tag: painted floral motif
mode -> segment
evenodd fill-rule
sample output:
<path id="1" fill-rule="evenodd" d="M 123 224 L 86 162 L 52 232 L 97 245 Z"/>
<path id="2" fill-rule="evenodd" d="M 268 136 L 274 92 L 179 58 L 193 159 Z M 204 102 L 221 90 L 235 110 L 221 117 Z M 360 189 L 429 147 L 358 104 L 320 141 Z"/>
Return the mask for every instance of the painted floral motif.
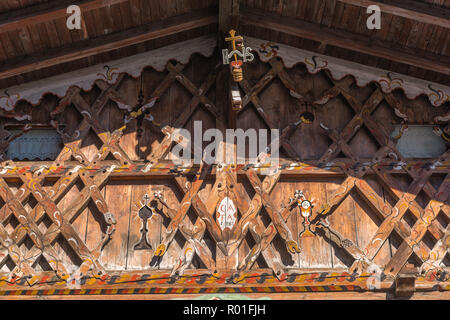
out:
<path id="1" fill-rule="evenodd" d="M 404 82 L 403 79 L 393 76 L 395 75 L 391 72 L 387 72 L 386 76 L 381 77 L 378 81 L 382 88 L 383 92 L 389 93 L 393 90 L 397 88 L 401 88 L 402 87 Z"/>
<path id="2" fill-rule="evenodd" d="M 16 104 L 21 98 L 20 94 L 9 94 L 8 90 L 5 90 L 3 95 L 0 96 L 0 108 L 1 108 L 7 111 L 12 111 L 14 108 Z"/>
<path id="3" fill-rule="evenodd" d="M 389 93 L 398 88 L 403 89 L 408 99 L 415 99 L 422 94 L 426 94 L 433 106 L 438 107 L 450 100 L 450 89 L 448 86 L 427 82 L 410 76 L 397 74 L 387 71 L 356 63 L 332 57 L 320 56 L 308 51 L 282 44 L 267 41 L 250 37 L 246 37 L 246 41 L 251 45 L 255 47 L 259 47 L 258 53 L 262 61 L 266 62 L 275 57 L 282 59 L 286 68 L 291 68 L 300 63 L 304 63 L 309 73 L 315 74 L 325 69 L 329 70 L 334 80 L 340 80 L 349 75 L 354 77 L 358 86 L 362 87 L 367 85 L 372 82 L 378 83 L 384 93 Z M 327 103 L 333 96 L 327 96 L 322 99 L 315 102 L 315 104 L 322 105 Z"/>
<path id="4" fill-rule="evenodd" d="M 260 46 L 259 52 L 264 55 L 265 58 L 270 59 L 277 56 L 278 54 L 279 46 L 272 42 L 265 42 L 267 43 L 262 43 Z"/>
<path id="5" fill-rule="evenodd" d="M 328 61 L 325 60 L 320 57 L 316 56 L 312 56 L 312 58 L 310 59 L 306 57 L 304 60 L 304 61 L 309 72 L 314 74 L 328 67 Z"/>
<path id="6" fill-rule="evenodd" d="M 115 83 L 118 79 L 119 75 L 119 72 L 115 72 L 119 70 L 119 68 L 111 68 L 110 66 L 106 65 L 104 67 L 105 71 L 102 73 L 98 73 L 97 76 L 104 80 L 110 84 L 111 84 Z"/>
<path id="7" fill-rule="evenodd" d="M 434 106 L 440 106 L 440 105 L 449 101 L 450 101 L 450 96 L 442 91 L 443 90 L 433 88 L 431 84 L 430 85 L 429 83 L 428 88 L 432 92 L 428 94 L 430 101 Z"/>
<path id="8" fill-rule="evenodd" d="M 324 105 L 330 101 L 330 99 L 334 97 L 334 96 L 330 94 L 326 94 L 328 95 L 325 95 L 318 100 L 314 101 L 314 104 L 317 105 Z"/>

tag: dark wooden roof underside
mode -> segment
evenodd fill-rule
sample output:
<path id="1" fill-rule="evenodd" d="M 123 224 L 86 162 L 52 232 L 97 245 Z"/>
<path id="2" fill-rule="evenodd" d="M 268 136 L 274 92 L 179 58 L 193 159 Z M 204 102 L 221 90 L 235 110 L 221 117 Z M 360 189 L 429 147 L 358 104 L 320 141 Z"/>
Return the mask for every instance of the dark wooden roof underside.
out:
<path id="1" fill-rule="evenodd" d="M 226 2 L 239 2 L 239 32 L 245 35 L 287 44 L 292 46 L 447 85 L 450 85 L 450 0 L 388 0 L 382 1 L 360 0 L 166 0 L 2 0 L 0 4 L 0 89 L 133 55 L 181 41 L 218 32 L 220 16 Z M 66 27 L 66 7 L 71 4 L 79 4 L 83 13 L 83 29 L 70 31 Z M 365 27 L 367 16 L 366 9 L 368 4 L 380 4 L 382 11 L 382 30 L 369 30 Z"/>

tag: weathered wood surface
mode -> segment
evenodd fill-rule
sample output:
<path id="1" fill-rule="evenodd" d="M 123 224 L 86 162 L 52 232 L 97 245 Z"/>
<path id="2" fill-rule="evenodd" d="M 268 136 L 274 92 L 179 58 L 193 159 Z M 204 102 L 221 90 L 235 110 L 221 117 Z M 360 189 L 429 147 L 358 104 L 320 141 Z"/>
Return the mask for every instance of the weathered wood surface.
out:
<path id="1" fill-rule="evenodd" d="M 40 123 L 54 126 L 61 133 L 65 145 L 55 161 L 30 162 L 8 159 L 0 164 L 0 292 L 6 288 L 22 290 L 32 282 L 47 290 L 53 287 L 41 277 L 56 275 L 61 287 L 100 289 L 104 287 L 139 290 L 145 284 L 151 287 L 173 288 L 201 287 L 207 288 L 256 286 L 271 290 L 267 283 L 281 288 L 288 286 L 323 288 L 321 276 L 332 291 L 341 285 L 349 291 L 368 290 L 367 281 L 375 267 L 383 273 L 381 288 L 387 291 L 405 264 L 412 263 L 424 273 L 416 279 L 416 288 L 448 290 L 448 227 L 450 219 L 448 187 L 449 158 L 447 153 L 436 159 L 404 159 L 399 156 L 392 138 L 393 125 L 405 121 L 399 115 L 406 115 L 409 123 L 430 123 L 447 112 L 446 107 L 432 107 L 426 99 L 408 101 L 399 91 L 386 96 L 374 85 L 359 89 L 350 77 L 334 82 L 325 71 L 312 76 L 300 65 L 288 70 L 276 59 L 267 64 L 257 61 L 245 66 L 246 79 L 241 83 L 244 109 L 237 113 L 237 128 L 279 128 L 281 132 L 281 168 L 276 174 L 265 176 L 256 168 L 234 163 L 209 166 L 205 164 L 185 168 L 170 166 L 174 142 L 170 137 L 178 127 L 192 131 L 194 120 L 203 120 L 203 132 L 217 126 L 225 128 L 224 104 L 216 98 L 217 72 L 214 60 L 195 55 L 187 65 L 169 63 L 163 73 L 148 68 L 143 72 L 145 101 L 156 100 L 155 105 L 149 110 L 154 119 L 143 122 L 144 135 L 138 139 L 136 122 L 115 100 L 135 105 L 140 80 L 125 76 L 113 86 L 99 80 L 92 91 L 73 90 L 68 101 L 45 100 L 34 110 L 42 112 Z M 312 236 L 304 236 L 306 219 L 300 213 L 300 191 L 313 205 L 309 219 Z M 218 207 L 226 197 L 235 206 L 230 208 L 236 219 L 224 224 Z M 315 120 L 310 124 L 300 119 L 304 111 L 313 112 Z M 147 204 L 151 214 L 144 225 L 139 213 Z M 5 126 L 20 125 L 20 121 L 1 117 Z M 150 248 L 136 246 L 143 237 Z M 228 144 L 225 154 L 233 154 L 234 146 Z M 28 282 L 20 280 L 27 275 L 32 276 Z M 18 108 L 32 108 L 24 103 Z"/>

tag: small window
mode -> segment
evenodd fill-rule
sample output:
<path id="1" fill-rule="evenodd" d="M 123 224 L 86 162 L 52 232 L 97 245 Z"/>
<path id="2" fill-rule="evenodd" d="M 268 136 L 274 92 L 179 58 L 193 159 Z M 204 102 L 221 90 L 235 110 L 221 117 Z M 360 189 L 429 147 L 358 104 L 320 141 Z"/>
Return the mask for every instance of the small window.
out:
<path id="1" fill-rule="evenodd" d="M 41 129 L 33 129 L 11 141 L 8 147 L 7 154 L 7 158 L 16 161 L 51 161 L 55 160 L 62 150 L 62 139 L 55 129 L 39 128 Z M 21 130 L 16 128 L 8 130 L 12 136 L 21 133 Z"/>
<path id="2" fill-rule="evenodd" d="M 446 145 L 444 140 L 433 132 L 433 125 L 409 125 L 407 130 L 398 141 L 397 145 L 397 149 L 404 158 L 435 158 L 441 156 L 447 149 Z M 392 136 L 398 136 L 401 126 L 396 126 Z"/>

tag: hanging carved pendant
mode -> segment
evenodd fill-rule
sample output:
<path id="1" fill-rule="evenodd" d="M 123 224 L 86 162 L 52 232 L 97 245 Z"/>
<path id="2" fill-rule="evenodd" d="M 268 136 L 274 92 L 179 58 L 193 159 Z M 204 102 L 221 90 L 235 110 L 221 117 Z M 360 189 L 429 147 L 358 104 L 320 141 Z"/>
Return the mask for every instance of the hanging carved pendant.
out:
<path id="1" fill-rule="evenodd" d="M 231 43 L 232 50 L 230 53 L 228 49 L 222 49 L 223 59 L 223 63 L 227 65 L 231 63 L 231 71 L 235 82 L 239 82 L 243 80 L 243 72 L 242 67 L 245 62 L 250 62 L 254 60 L 254 55 L 250 52 L 253 50 L 249 47 L 245 47 L 243 41 L 243 36 L 236 36 L 236 30 L 230 30 L 230 36 L 224 40 Z"/>

